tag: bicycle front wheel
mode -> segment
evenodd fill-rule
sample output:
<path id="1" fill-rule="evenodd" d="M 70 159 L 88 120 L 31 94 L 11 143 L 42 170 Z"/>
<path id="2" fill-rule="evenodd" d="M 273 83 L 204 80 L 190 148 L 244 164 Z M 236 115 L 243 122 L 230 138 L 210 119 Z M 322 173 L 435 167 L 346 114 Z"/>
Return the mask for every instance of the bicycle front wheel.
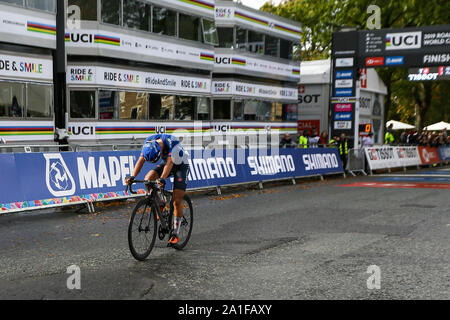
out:
<path id="1" fill-rule="evenodd" d="M 147 199 L 140 200 L 135 207 L 130 218 L 128 230 L 128 239 L 130 251 L 134 258 L 140 261 L 144 261 L 149 255 L 154 247 L 157 231 L 157 220 L 155 210 L 151 202 Z"/>

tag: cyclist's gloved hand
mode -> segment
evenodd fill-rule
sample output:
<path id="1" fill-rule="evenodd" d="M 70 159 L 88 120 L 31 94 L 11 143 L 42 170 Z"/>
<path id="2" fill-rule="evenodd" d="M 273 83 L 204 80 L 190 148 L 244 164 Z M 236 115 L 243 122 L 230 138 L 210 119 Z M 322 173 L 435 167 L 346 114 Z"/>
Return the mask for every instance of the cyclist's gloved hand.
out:
<path id="1" fill-rule="evenodd" d="M 166 183 L 166 180 L 162 178 L 158 178 L 160 179 L 157 179 L 157 182 L 160 187 L 165 187 Z"/>
<path id="2" fill-rule="evenodd" d="M 127 176 L 125 179 L 126 184 L 130 185 L 134 182 L 135 178 L 134 176 Z"/>

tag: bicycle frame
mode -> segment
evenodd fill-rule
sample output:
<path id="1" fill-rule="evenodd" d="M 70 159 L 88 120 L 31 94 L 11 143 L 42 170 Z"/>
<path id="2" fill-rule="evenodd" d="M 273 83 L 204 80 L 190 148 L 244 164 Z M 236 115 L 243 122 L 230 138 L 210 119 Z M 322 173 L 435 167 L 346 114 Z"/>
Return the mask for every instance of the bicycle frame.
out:
<path id="1" fill-rule="evenodd" d="M 165 202 L 162 200 L 160 194 L 167 193 L 169 199 L 165 199 L 170 203 L 172 200 L 172 192 L 159 188 L 156 181 L 144 180 L 134 180 L 133 183 L 144 183 L 144 185 L 149 187 L 149 191 L 146 196 L 149 201 L 149 205 L 152 206 L 156 213 L 160 223 L 163 228 L 170 231 L 171 221 L 171 214 L 167 215 L 167 217 L 162 214 L 160 206 L 162 204 L 167 205 L 167 201 Z M 133 195 L 138 193 L 132 190 L 132 185 L 127 185 L 126 191 L 130 191 Z"/>

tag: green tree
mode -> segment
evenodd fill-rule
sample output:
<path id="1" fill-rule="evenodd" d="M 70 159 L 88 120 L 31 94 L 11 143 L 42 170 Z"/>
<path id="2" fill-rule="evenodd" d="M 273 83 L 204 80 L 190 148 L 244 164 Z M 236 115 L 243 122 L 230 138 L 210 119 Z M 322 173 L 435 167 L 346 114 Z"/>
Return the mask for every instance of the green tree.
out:
<path id="1" fill-rule="evenodd" d="M 302 46 L 301 59 L 305 61 L 330 58 L 331 52 L 331 41 L 332 33 L 338 31 L 344 27 L 354 27 L 361 30 L 366 29 L 367 19 L 371 16 L 367 12 L 368 5 L 378 5 L 381 10 L 381 28 L 400 28 L 418 26 L 446 24 L 450 22 L 450 1 L 446 0 L 347 0 L 285 0 L 278 7 L 269 2 L 260 9 L 269 12 L 300 22 L 303 30 L 301 42 Z M 448 85 L 419 83 L 407 84 L 403 83 L 400 87 L 408 90 L 392 91 L 398 89 L 394 85 L 406 78 L 404 70 L 397 68 L 384 68 L 377 70 L 388 89 L 385 106 L 385 117 L 395 115 L 402 109 L 407 115 L 411 114 L 411 109 L 418 108 L 418 126 L 423 127 L 423 121 L 428 118 L 428 112 L 438 117 L 443 115 L 447 117 L 448 113 L 449 101 L 440 100 L 441 104 L 433 102 L 441 88 L 448 88 Z M 393 91 L 396 98 L 394 104 Z M 435 113 L 434 108 L 440 109 Z M 438 96 L 445 96 L 444 92 Z M 396 109 L 391 109 L 392 104 Z"/>

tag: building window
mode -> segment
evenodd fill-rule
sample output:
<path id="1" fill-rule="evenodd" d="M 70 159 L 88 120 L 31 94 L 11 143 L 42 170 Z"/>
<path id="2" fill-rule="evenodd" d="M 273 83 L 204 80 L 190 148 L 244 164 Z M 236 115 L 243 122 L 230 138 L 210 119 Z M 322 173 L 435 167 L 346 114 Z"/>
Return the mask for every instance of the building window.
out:
<path id="1" fill-rule="evenodd" d="M 204 40 L 205 43 L 217 46 L 219 43 L 218 35 L 216 25 L 215 27 L 215 22 L 210 20 L 204 19 L 202 19 L 203 28 Z"/>
<path id="2" fill-rule="evenodd" d="M 272 115 L 272 103 L 267 101 L 257 101 L 256 116 L 256 120 L 261 121 L 268 121 L 273 120 Z"/>
<path id="3" fill-rule="evenodd" d="M 120 119 L 135 120 L 143 120 L 148 119 L 148 94 L 141 92 L 120 92 L 120 108 L 119 117 Z"/>
<path id="4" fill-rule="evenodd" d="M 278 52 L 279 40 L 278 38 L 267 35 L 265 35 L 265 49 L 264 54 L 267 55 L 275 57 L 278 57 Z"/>
<path id="5" fill-rule="evenodd" d="M 27 105 L 26 109 L 27 117 L 34 118 L 46 118 L 51 117 L 53 108 L 53 86 L 48 85 L 27 84 Z"/>
<path id="6" fill-rule="evenodd" d="M 224 27 L 218 27 L 217 30 L 219 43 L 219 47 L 224 48 L 233 48 L 234 46 L 234 28 Z"/>
<path id="7" fill-rule="evenodd" d="M 12 4 L 23 6 L 24 6 L 24 1 L 26 0 L 0 0 L 0 2 L 2 2 Z"/>
<path id="8" fill-rule="evenodd" d="M 282 120 L 285 121 L 297 121 L 298 119 L 298 104 L 283 104 L 283 109 Z"/>
<path id="9" fill-rule="evenodd" d="M 133 0 L 123 1 L 123 22 L 124 26 L 129 28 L 147 31 L 150 31 L 151 7 L 150 5 L 145 3 L 141 1 Z"/>
<path id="10" fill-rule="evenodd" d="M 239 121 L 243 120 L 244 102 L 245 101 L 239 100 L 235 100 L 233 104 L 233 119 Z"/>
<path id="11" fill-rule="evenodd" d="M 179 16 L 179 37 L 184 39 L 196 41 L 201 41 L 200 32 L 200 18 L 180 13 Z"/>
<path id="12" fill-rule="evenodd" d="M 248 31 L 248 51 L 259 54 L 264 54 L 264 35 L 260 33 L 252 31 Z"/>
<path id="13" fill-rule="evenodd" d="M 246 50 L 247 50 L 247 30 L 237 27 L 236 30 L 236 45 L 237 49 Z"/>
<path id="14" fill-rule="evenodd" d="M 206 98 L 197 98 L 197 109 L 196 113 L 197 115 L 196 119 L 199 120 L 210 120 L 210 99 Z"/>
<path id="15" fill-rule="evenodd" d="M 271 108 L 268 121 L 269 120 L 272 121 L 282 121 L 283 104 L 278 102 L 273 102 L 271 106 Z"/>
<path id="16" fill-rule="evenodd" d="M 280 39 L 280 57 L 286 59 L 292 60 L 293 56 L 293 43 L 290 41 L 282 39 Z"/>
<path id="17" fill-rule="evenodd" d="M 153 7 L 153 32 L 161 35 L 176 36 L 176 22 L 177 16 L 176 12 L 163 8 L 157 7 Z"/>
<path id="18" fill-rule="evenodd" d="M 209 101 L 207 98 L 199 98 L 187 96 L 166 95 L 150 94 L 149 115 L 150 119 L 155 120 L 176 120 L 181 121 L 185 120 L 190 121 L 195 120 L 196 111 L 198 120 L 209 119 Z"/>
<path id="19" fill-rule="evenodd" d="M 102 0 L 101 3 L 101 18 L 102 22 L 110 24 L 119 25 L 121 24 L 120 21 L 121 0 Z"/>
<path id="20" fill-rule="evenodd" d="M 243 104 L 243 120 L 247 120 L 245 121 L 252 120 L 256 120 L 256 116 L 258 101 L 254 100 L 245 100 Z"/>
<path id="21" fill-rule="evenodd" d="M 53 12 L 56 12 L 56 0 L 27 0 L 27 6 L 30 8 Z"/>
<path id="22" fill-rule="evenodd" d="M 120 95 L 118 91 L 106 90 L 99 90 L 99 119 L 119 119 L 119 113 Z"/>
<path id="23" fill-rule="evenodd" d="M 0 82 L 0 117 L 13 117 L 17 118 L 19 117 L 23 117 L 24 104 L 24 100 L 25 84 L 18 83 L 4 82 Z"/>
<path id="24" fill-rule="evenodd" d="M 100 90 L 99 95 L 99 119 L 126 120 L 144 120 L 148 119 L 148 94 L 143 92 L 118 91 Z"/>
<path id="25" fill-rule="evenodd" d="M 70 93 L 70 117 L 77 119 L 95 119 L 95 102 L 96 100 L 95 95 L 95 91 L 83 91 L 72 90 Z"/>
<path id="26" fill-rule="evenodd" d="M 216 120 L 230 120 L 231 118 L 231 100 L 214 100 L 214 104 L 213 119 Z"/>
<path id="27" fill-rule="evenodd" d="M 79 7 L 81 12 L 81 20 L 88 21 L 97 21 L 98 17 L 97 16 L 97 1 L 87 0 L 69 0 L 68 2 L 68 6 L 75 5 Z"/>

